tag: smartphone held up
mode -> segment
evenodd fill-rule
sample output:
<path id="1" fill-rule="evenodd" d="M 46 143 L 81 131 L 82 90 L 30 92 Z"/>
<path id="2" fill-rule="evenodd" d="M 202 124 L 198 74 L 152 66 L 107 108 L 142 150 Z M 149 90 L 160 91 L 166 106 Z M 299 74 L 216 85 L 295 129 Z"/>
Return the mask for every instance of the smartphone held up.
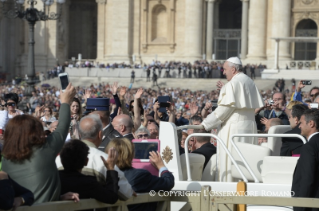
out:
<path id="1" fill-rule="evenodd" d="M 303 80 L 302 83 L 304 85 L 311 85 L 312 83 L 312 81 L 310 80 Z"/>
<path id="2" fill-rule="evenodd" d="M 65 90 L 69 83 L 69 81 L 68 74 L 66 73 L 60 73 L 59 75 L 62 91 L 63 91 Z"/>

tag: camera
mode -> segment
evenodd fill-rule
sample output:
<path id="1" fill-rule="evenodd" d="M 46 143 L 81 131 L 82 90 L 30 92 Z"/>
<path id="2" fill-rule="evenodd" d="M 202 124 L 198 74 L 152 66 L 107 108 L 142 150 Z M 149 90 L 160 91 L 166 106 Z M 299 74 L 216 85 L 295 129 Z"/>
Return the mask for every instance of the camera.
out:
<path id="1" fill-rule="evenodd" d="M 271 105 L 275 104 L 274 103 L 274 101 L 272 100 L 268 100 L 268 104 Z"/>
<path id="2" fill-rule="evenodd" d="M 212 105 L 212 111 L 214 111 L 218 106 L 217 102 L 219 102 L 217 100 L 213 100 L 211 101 Z"/>

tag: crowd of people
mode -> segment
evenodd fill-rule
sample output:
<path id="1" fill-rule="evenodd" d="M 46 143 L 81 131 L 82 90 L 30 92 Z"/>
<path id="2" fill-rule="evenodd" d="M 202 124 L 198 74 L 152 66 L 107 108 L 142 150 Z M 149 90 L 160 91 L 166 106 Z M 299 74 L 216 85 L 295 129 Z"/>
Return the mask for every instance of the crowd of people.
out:
<path id="1" fill-rule="evenodd" d="M 310 140 L 314 139 L 313 132 L 319 131 L 319 115 L 312 108 L 319 103 L 319 87 L 313 87 L 309 93 L 301 92 L 305 85 L 300 81 L 296 87 L 284 90 L 284 81 L 280 80 L 272 90 L 258 90 L 251 78 L 246 75 L 239 59 L 231 58 L 221 66 L 228 83 L 217 82 L 217 88 L 211 91 L 174 89 L 166 87 L 154 89 L 130 89 L 115 82 L 111 84 L 92 84 L 88 87 L 73 87 L 71 83 L 63 93 L 56 87 L 36 87 L 30 99 L 23 95 L 25 87 L 17 85 L 0 85 L 1 104 L 0 109 L 0 147 L 2 155 L 2 171 L 0 171 L 0 203 L 3 196 L 13 198 L 0 204 L 0 209 L 9 209 L 17 206 L 61 200 L 78 200 L 86 198 L 94 198 L 105 203 L 115 203 L 118 199 L 126 200 L 138 193 L 163 190 L 171 190 L 174 186 L 174 176 L 165 166 L 158 152 L 150 152 L 150 161 L 159 172 L 160 178 L 145 170 L 133 168 L 134 146 L 131 141 L 135 139 L 158 139 L 160 121 L 167 121 L 178 125 L 202 125 L 202 129 L 179 131 L 178 136 L 180 155 L 187 151 L 204 155 L 205 159 L 204 168 L 213 154 L 220 153 L 216 141 L 206 137 L 192 137 L 187 147 L 184 140 L 192 133 L 214 133 L 227 142 L 231 133 L 247 132 L 245 133 L 267 132 L 272 125 L 291 125 L 293 133 L 301 134 Z M 283 139 L 282 156 L 301 156 L 314 148 L 304 152 L 302 141 L 294 139 Z M 156 203 L 148 203 L 128 206 L 130 210 L 156 210 Z M 294 190 L 305 179 L 299 174 L 294 176 Z M 227 162 L 223 161 L 221 172 L 229 170 L 230 166 Z M 220 181 L 231 181 L 230 177 L 226 175 L 218 177 Z M 298 191 L 298 197 L 312 197 L 303 192 Z M 160 102 L 163 96 L 169 97 L 167 102 Z M 308 156 L 303 163 L 315 158 Z M 302 169 L 298 163 L 296 170 Z M 268 140 L 259 140 L 261 144 Z M 199 66 L 207 64 L 199 62 Z M 248 142 L 254 143 L 253 139 Z"/>
<path id="2" fill-rule="evenodd" d="M 55 73 L 62 71 L 64 71 L 66 67 L 75 68 L 103 68 L 108 70 L 111 69 L 123 68 L 128 69 L 143 69 L 147 74 L 147 78 L 153 77 L 154 72 L 158 78 L 162 77 L 167 78 L 175 77 L 182 78 L 211 78 L 218 77 L 223 78 L 223 61 L 215 61 L 209 62 L 206 60 L 200 60 L 192 62 L 168 61 L 163 62 L 154 60 L 149 64 L 130 64 L 122 63 L 104 64 L 97 62 L 88 62 L 90 61 L 77 62 L 74 64 L 66 62 L 61 66 L 59 65 L 47 71 L 47 78 L 54 77 Z M 251 78 L 255 79 L 257 71 L 262 72 L 267 66 L 260 64 L 248 64 L 243 67 L 243 73 L 250 75 Z M 177 74 L 173 74 L 171 70 L 176 70 Z M 219 72 L 217 74 L 213 72 Z M 151 77 L 151 72 L 153 74 Z"/>

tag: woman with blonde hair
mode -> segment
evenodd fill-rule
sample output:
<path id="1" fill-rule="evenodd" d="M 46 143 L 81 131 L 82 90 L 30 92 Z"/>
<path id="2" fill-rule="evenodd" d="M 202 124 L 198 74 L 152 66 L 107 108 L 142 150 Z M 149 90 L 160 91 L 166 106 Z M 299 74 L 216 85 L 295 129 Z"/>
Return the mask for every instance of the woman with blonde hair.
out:
<path id="1" fill-rule="evenodd" d="M 115 138 L 106 146 L 105 153 L 111 148 L 115 148 L 118 153 L 118 159 L 116 164 L 123 172 L 128 181 L 131 185 L 134 192 L 139 193 L 143 193 L 148 192 L 152 190 L 157 192 L 161 190 L 166 191 L 171 190 L 174 186 L 174 177 L 172 173 L 168 171 L 163 162 L 159 153 L 154 151 L 150 152 L 149 158 L 152 165 L 158 169 L 160 173 L 160 177 L 154 176 L 148 171 L 144 169 L 136 169 L 132 167 L 132 162 L 135 154 L 134 147 L 133 143 L 129 139 L 125 138 Z M 149 211 L 156 210 L 156 203 L 146 203 L 133 205 L 128 206 L 129 210 L 142 210 Z"/>
<path id="2" fill-rule="evenodd" d="M 286 107 L 285 112 L 289 118 L 290 114 L 291 115 L 292 108 L 294 105 L 303 104 L 302 102 L 298 101 L 290 101 Z"/>

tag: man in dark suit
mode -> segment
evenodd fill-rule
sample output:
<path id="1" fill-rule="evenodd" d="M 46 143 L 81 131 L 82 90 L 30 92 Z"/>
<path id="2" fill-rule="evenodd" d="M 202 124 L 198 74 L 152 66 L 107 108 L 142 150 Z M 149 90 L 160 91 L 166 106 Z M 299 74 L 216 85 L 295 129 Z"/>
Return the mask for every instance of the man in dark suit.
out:
<path id="1" fill-rule="evenodd" d="M 302 146 L 301 151 L 300 157 L 296 166 L 293 177 L 292 189 L 292 193 L 293 197 L 314 198 L 319 198 L 319 141 L 319 112 L 316 108 L 316 110 L 308 110 L 301 116 L 300 123 L 301 134 L 307 138 L 308 142 Z M 314 208 L 294 207 L 294 211 L 319 211 L 319 208 Z"/>
<path id="2" fill-rule="evenodd" d="M 195 153 L 199 154 L 204 155 L 205 159 L 203 170 L 204 170 L 211 157 L 216 153 L 216 147 L 212 144 L 210 142 L 210 137 L 208 136 L 204 137 L 201 136 L 195 137 L 194 140 L 192 147 L 196 149 L 191 153 Z M 207 130 L 200 129 L 194 129 L 193 133 L 209 133 L 205 131 Z"/>
<path id="3" fill-rule="evenodd" d="M 87 109 L 86 107 L 87 112 L 90 112 L 90 114 L 95 114 L 99 115 L 102 122 L 103 127 L 102 138 L 102 142 L 99 147 L 100 150 L 104 152 L 105 147 L 107 146 L 110 141 L 114 138 L 122 137 L 120 133 L 114 129 L 111 123 L 109 107 L 109 99 L 107 98 L 88 98 L 87 101 Z"/>
<path id="4" fill-rule="evenodd" d="M 134 138 L 133 133 L 132 135 L 132 130 L 134 126 L 132 119 L 128 115 L 124 114 L 122 114 L 117 116 L 116 116 L 113 121 L 112 124 L 115 130 L 117 130 L 123 137 L 127 138 L 132 141 Z"/>
<path id="5" fill-rule="evenodd" d="M 302 104 L 298 104 L 293 106 L 291 111 L 287 110 L 286 112 L 289 118 L 290 125 L 292 129 L 292 130 L 286 132 L 283 134 L 301 134 L 301 131 L 299 127 L 300 123 L 300 119 L 303 114 L 308 108 L 307 106 Z M 303 142 L 298 138 L 295 138 L 291 137 L 289 138 L 282 138 L 282 145 L 281 149 L 280 156 L 291 156 L 294 154 L 300 154 L 301 147 L 303 146 Z"/>

